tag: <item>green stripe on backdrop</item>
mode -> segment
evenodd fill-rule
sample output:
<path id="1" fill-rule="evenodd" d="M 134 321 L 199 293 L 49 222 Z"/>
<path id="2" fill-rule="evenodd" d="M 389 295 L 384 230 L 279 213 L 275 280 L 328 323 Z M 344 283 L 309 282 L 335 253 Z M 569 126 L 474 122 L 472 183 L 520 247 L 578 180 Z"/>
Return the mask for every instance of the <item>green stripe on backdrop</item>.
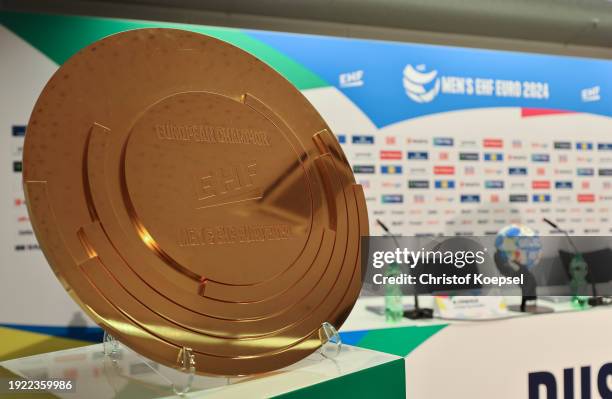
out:
<path id="1" fill-rule="evenodd" d="M 0 12 L 0 22 L 9 29 L 32 45 L 60 66 L 71 56 L 84 47 L 99 39 L 122 31 L 141 28 L 159 27 L 181 29 L 187 30 L 209 35 L 232 44 L 254 55 L 275 69 L 299 89 L 306 89 L 330 86 L 317 75 L 277 50 L 251 37 L 246 33 L 238 29 L 222 28 L 184 24 L 130 20 L 43 14 L 18 13 L 10 12 Z"/>
<path id="2" fill-rule="evenodd" d="M 403 399 L 406 397 L 405 364 L 404 359 L 399 359 L 374 367 L 362 370 L 342 377 L 329 380 L 319 384 L 307 387 L 275 397 L 276 398 L 291 399 L 332 398 L 371 399 L 369 398 Z"/>
<path id="3" fill-rule="evenodd" d="M 368 331 L 355 345 L 359 347 L 373 350 L 405 357 L 420 345 L 448 325 L 443 325 L 401 327 L 373 330 Z"/>

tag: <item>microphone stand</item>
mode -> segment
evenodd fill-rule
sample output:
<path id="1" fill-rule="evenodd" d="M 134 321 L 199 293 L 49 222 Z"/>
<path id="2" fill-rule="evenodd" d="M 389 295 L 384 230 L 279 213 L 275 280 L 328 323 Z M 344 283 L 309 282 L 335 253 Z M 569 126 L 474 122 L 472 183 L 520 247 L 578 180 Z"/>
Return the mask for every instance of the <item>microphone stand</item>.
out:
<path id="1" fill-rule="evenodd" d="M 420 308 L 419 303 L 419 299 L 417 291 L 415 285 L 414 298 L 414 309 L 404 311 L 404 317 L 414 320 L 417 319 L 429 319 L 433 318 L 433 309 L 429 308 Z M 379 226 L 387 233 L 387 235 L 391 236 L 395 243 L 397 248 L 401 247 L 395 235 L 391 233 L 387 226 L 381 221 L 378 218 L 376 221 Z"/>
<path id="2" fill-rule="evenodd" d="M 588 299 L 588 304 L 593 307 L 597 306 L 604 305 L 604 301 L 603 298 L 597 295 L 596 284 L 594 276 L 595 275 L 591 275 L 592 297 Z M 567 231 L 558 227 L 559 226 L 546 218 L 543 218 L 543 221 L 552 227 L 556 230 L 563 233 L 567 239 L 574 251 L 575 255 L 582 254 L 577 248 L 571 237 Z M 587 269 L 590 273 L 592 271 L 591 266 L 585 259 L 584 261 L 587 265 Z"/>

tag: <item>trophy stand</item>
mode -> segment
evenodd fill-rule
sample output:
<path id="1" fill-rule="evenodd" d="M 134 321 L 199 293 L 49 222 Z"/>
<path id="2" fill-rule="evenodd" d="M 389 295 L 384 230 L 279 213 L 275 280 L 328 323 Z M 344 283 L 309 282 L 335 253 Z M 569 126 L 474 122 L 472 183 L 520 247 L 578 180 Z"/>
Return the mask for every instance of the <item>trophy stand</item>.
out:
<path id="1" fill-rule="evenodd" d="M 125 350 L 130 352 L 141 360 L 143 364 L 162 380 L 162 384 L 170 388 L 175 395 L 182 396 L 186 394 L 192 390 L 194 381 L 197 377 L 195 373 L 196 367 L 195 357 L 191 348 L 183 347 L 178 354 L 175 369 L 170 369 L 170 373 L 160 371 L 161 368 L 158 363 L 144 357 L 128 348 L 105 331 L 103 338 L 103 355 L 115 365 L 120 358 L 121 351 Z M 328 322 L 323 322 L 318 332 L 321 343 L 321 347 L 317 351 L 323 358 L 332 360 L 340 354 L 342 347 L 342 341 L 338 332 L 334 326 Z M 215 382 L 215 386 L 232 384 L 230 377 L 226 377 L 218 376 L 218 380 L 226 380 L 221 384 Z"/>
<path id="2" fill-rule="evenodd" d="M 177 371 L 174 376 L 167 375 L 159 371 L 157 363 L 142 356 L 123 345 L 112 336 L 105 331 L 103 338 L 103 348 L 104 356 L 111 360 L 111 362 L 116 363 L 118 355 L 122 347 L 130 351 L 135 355 L 154 373 L 162 379 L 172 390 L 175 394 L 181 396 L 189 392 L 191 389 L 195 375 L 195 359 L 191 349 L 184 347 L 181 349 L 177 358 Z"/>

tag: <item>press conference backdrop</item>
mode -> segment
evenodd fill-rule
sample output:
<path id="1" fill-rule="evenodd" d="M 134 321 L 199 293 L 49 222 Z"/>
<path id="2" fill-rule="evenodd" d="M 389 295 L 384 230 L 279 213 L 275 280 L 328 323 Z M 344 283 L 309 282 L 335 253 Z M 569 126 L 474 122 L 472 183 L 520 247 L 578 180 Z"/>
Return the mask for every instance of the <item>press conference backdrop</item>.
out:
<path id="1" fill-rule="evenodd" d="M 62 329 L 57 326 L 94 326 L 65 293 L 53 275 L 37 245 L 30 226 L 21 185 L 21 158 L 26 125 L 35 101 L 47 80 L 68 57 L 96 39 L 127 29 L 155 26 L 182 28 L 212 35 L 249 51 L 277 69 L 311 100 L 337 135 L 366 194 L 370 221 L 380 218 L 400 234 L 488 234 L 511 222 L 521 222 L 546 233 L 550 231 L 540 220 L 545 215 L 581 235 L 609 235 L 612 198 L 612 67 L 611 61 L 447 47 L 216 28 L 188 25 L 50 15 L 0 13 L 1 80 L 0 103 L 1 192 L 0 223 L 0 289 L 1 295 L 0 324 L 59 335 L 91 330 Z M 383 232 L 372 222 L 372 235 Z"/>

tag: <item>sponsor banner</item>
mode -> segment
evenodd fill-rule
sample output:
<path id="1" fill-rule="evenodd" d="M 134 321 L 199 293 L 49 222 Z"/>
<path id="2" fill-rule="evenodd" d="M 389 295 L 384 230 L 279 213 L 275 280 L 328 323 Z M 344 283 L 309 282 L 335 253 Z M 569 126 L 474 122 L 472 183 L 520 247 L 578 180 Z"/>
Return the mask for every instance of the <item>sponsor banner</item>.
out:
<path id="1" fill-rule="evenodd" d="M 387 204 L 393 203 L 396 204 L 403 203 L 403 195 L 401 194 L 383 194 L 381 198 L 382 198 L 382 203 Z"/>
<path id="2" fill-rule="evenodd" d="M 554 149 L 559 150 L 569 150 L 573 147 L 571 147 L 571 142 L 567 141 L 555 141 L 554 144 Z"/>
<path id="3" fill-rule="evenodd" d="M 529 170 L 525 167 L 509 167 L 508 172 L 509 175 L 512 176 L 523 176 L 527 175 L 528 171 Z"/>
<path id="4" fill-rule="evenodd" d="M 484 160 L 487 161 L 495 161 L 500 162 L 504 160 L 504 154 L 502 153 L 493 153 L 488 152 L 484 153 Z"/>
<path id="5" fill-rule="evenodd" d="M 532 162 L 549 162 L 550 160 L 550 156 L 547 154 L 532 154 L 531 158 Z"/>
<path id="6" fill-rule="evenodd" d="M 380 170 L 382 174 L 397 175 L 402 174 L 403 169 L 401 165 L 382 165 Z"/>
<path id="7" fill-rule="evenodd" d="M 409 180 L 408 183 L 408 188 L 411 189 L 428 189 L 429 187 L 429 181 L 427 180 Z"/>
<path id="8" fill-rule="evenodd" d="M 353 135 L 352 137 L 351 135 L 351 140 L 352 144 L 374 144 L 374 136 L 370 135 Z"/>
<path id="9" fill-rule="evenodd" d="M 462 161 L 478 161 L 479 159 L 479 153 L 473 152 L 463 152 L 459 153 L 459 160 Z"/>
<path id="10" fill-rule="evenodd" d="M 453 180 L 435 180 L 435 188 L 438 189 L 454 189 L 455 187 L 455 181 Z"/>
<path id="11" fill-rule="evenodd" d="M 502 139 L 492 138 L 485 138 L 483 141 L 483 147 L 488 148 L 502 148 L 503 146 L 503 141 Z"/>
<path id="12" fill-rule="evenodd" d="M 571 181 L 556 181 L 555 184 L 555 188 L 558 189 L 572 189 L 573 187 L 573 182 Z"/>
<path id="13" fill-rule="evenodd" d="M 486 180 L 485 183 L 485 188 L 490 189 L 503 189 L 504 187 L 504 181 L 502 180 Z"/>
<path id="14" fill-rule="evenodd" d="M 453 146 L 454 144 L 454 139 L 451 137 L 434 137 L 433 142 L 434 146 Z"/>
<path id="15" fill-rule="evenodd" d="M 278 70 L 312 102 L 336 135 L 359 182 L 363 185 L 373 234 L 383 234 L 374 222 L 377 217 L 392 226 L 395 234 L 420 235 L 494 233 L 509 223 L 527 224 L 542 233 L 550 230 L 540 219 L 544 215 L 552 220 L 565 219 L 564 226 L 574 233 L 610 232 L 609 216 L 598 208 L 608 208 L 612 194 L 610 156 L 612 149 L 611 131 L 612 63 L 608 60 L 548 56 L 519 53 L 301 35 L 172 24 L 218 37 L 243 48 Z M 0 116 L 0 140 L 4 169 L 0 176 L 4 195 L 1 219 L 6 222 L 0 256 L 9 264 L 18 264 L 27 277 L 48 269 L 32 234 L 21 184 L 21 160 L 26 124 L 36 97 L 60 64 L 91 41 L 122 30 L 151 26 L 168 26 L 161 23 L 47 15 L 22 15 L 13 21 L 2 13 L 4 26 L 0 32 L 5 57 L 0 58 L 5 79 L 0 99 L 4 111 Z M 5 309 L 1 318 L 16 324 L 68 324 L 79 307 L 55 311 L 24 301 L 23 310 Z M 24 285 L 49 297 L 49 303 L 58 303 L 66 297 L 58 283 L 53 294 L 45 284 L 25 278 L 9 285 L 1 281 L 15 281 L 14 267 L 0 272 L 0 289 L 10 297 L 19 297 Z M 78 26 L 89 33 L 81 37 L 65 26 Z M 44 30 L 46 40 L 34 40 Z M 363 59 L 376 59 L 382 62 L 364 63 Z M 37 65 L 35 72 L 22 65 Z M 54 278 L 50 270 L 44 278 Z"/>
<path id="16" fill-rule="evenodd" d="M 402 158 L 402 152 L 398 150 L 381 150 L 380 153 L 380 159 L 383 160 L 401 160 Z"/>
<path id="17" fill-rule="evenodd" d="M 373 165 L 353 165 L 353 172 L 357 174 L 374 174 L 375 172 L 375 166 Z"/>
<path id="18" fill-rule="evenodd" d="M 407 159 L 410 160 L 428 160 L 428 152 L 419 151 L 419 152 L 412 151 L 408 151 L 407 154 Z"/>
<path id="19" fill-rule="evenodd" d="M 532 182 L 532 189 L 550 189 L 551 185 L 551 182 L 547 180 L 535 180 L 533 181 Z"/>
<path id="20" fill-rule="evenodd" d="M 455 167 L 453 166 L 434 166 L 434 174 L 439 175 L 454 175 L 455 173 Z"/>
<path id="21" fill-rule="evenodd" d="M 461 194 L 460 197 L 460 202 L 463 203 L 479 203 L 480 201 L 480 195 L 474 194 Z"/>

